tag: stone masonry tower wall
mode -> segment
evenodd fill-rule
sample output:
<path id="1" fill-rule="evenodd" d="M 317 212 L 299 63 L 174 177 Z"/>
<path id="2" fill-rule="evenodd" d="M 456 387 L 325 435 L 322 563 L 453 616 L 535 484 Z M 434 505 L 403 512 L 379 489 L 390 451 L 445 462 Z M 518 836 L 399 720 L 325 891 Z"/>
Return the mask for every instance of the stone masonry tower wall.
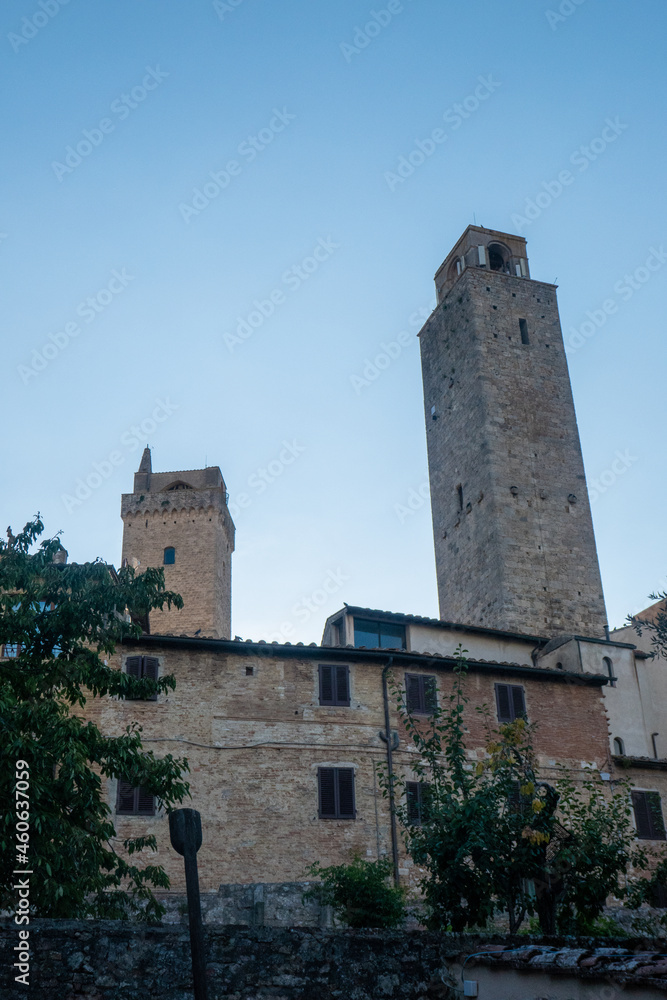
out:
<path id="1" fill-rule="evenodd" d="M 524 239 L 471 225 L 436 274 L 438 304 L 420 334 L 426 422 L 440 616 L 445 620 L 537 635 L 574 634 L 603 638 L 606 616 L 580 444 L 556 300 L 556 286 L 530 279 Z"/>
<path id="2" fill-rule="evenodd" d="M 152 612 L 150 616 L 150 631 L 155 634 L 199 635 L 217 638 L 231 638 L 231 558 L 234 547 L 234 525 L 228 509 L 226 487 L 219 468 L 163 473 L 152 473 L 150 450 L 146 449 L 134 481 L 134 493 L 122 496 L 121 514 L 124 526 L 122 560 L 140 571 L 148 567 L 164 567 L 166 588 L 180 593 L 184 601 L 183 608 Z"/>

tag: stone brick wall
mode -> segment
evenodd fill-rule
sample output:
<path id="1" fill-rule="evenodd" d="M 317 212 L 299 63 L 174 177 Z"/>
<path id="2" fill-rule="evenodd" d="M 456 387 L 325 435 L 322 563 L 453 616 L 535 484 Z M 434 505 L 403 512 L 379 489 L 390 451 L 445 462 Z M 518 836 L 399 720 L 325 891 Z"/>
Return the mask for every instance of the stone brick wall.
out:
<path id="1" fill-rule="evenodd" d="M 375 771 L 386 763 L 386 748 L 378 733 L 385 730 L 381 680 L 382 656 L 374 660 L 353 649 L 335 651 L 243 643 L 191 643 L 153 638 L 125 646 L 116 662 L 142 651 L 159 658 L 161 673 L 173 673 L 177 688 L 153 702 L 91 700 L 86 713 L 107 734 L 120 734 L 132 720 L 141 723 L 145 745 L 159 754 L 186 755 L 190 763 L 191 806 L 201 811 L 204 842 L 198 857 L 202 891 L 215 894 L 222 883 L 298 882 L 307 878 L 306 866 L 316 861 L 326 865 L 348 862 L 353 850 L 369 860 L 391 852 L 388 808 Z M 471 765 L 486 744 L 486 733 L 476 707 L 486 702 L 495 713 L 495 681 L 523 684 L 529 718 L 537 724 L 536 747 L 545 777 L 554 776 L 557 761 L 580 774 L 581 762 L 593 760 L 603 769 L 608 752 L 606 722 L 599 687 L 548 680 L 537 671 L 512 678 L 501 671 L 471 672 L 466 683 L 471 702 L 465 712 Z M 318 814 L 318 767 L 322 766 L 350 767 L 355 770 L 356 816 L 354 820 L 321 819 Z M 157 861 L 165 866 L 175 891 L 183 891 L 183 861 L 170 847 L 166 815 L 152 817 L 114 816 L 119 840 L 152 832 L 158 839 Z M 318 695 L 318 663 L 328 661 L 349 664 L 351 699 L 350 707 L 322 707 Z M 395 680 L 402 685 L 405 671 L 436 674 L 441 698 L 451 689 L 452 669 L 405 655 L 405 665 L 394 668 Z M 414 754 L 403 730 L 394 763 L 409 778 Z M 401 848 L 401 874 L 406 884 L 413 884 L 420 876 Z M 106 785 L 107 802 L 115 812 L 116 782 Z M 399 718 L 392 706 L 392 728 L 399 729 Z"/>
<path id="2" fill-rule="evenodd" d="M 123 538 L 122 559 L 132 564 L 134 559 L 139 561 L 139 572 L 148 567 L 164 567 L 166 588 L 180 593 L 185 604 L 181 610 L 174 608 L 152 612 L 150 616 L 151 632 L 194 635 L 198 631 L 203 635 L 228 639 L 231 629 L 231 560 L 234 547 L 234 526 L 226 504 L 224 488 L 212 488 L 126 494 L 122 497 Z M 169 546 L 175 547 L 175 564 L 163 566 L 164 549 Z M 174 473 L 174 479 L 187 475 Z"/>
<path id="3" fill-rule="evenodd" d="M 612 948 L 596 949 L 590 944 L 562 943 L 545 948 L 523 941 L 519 950 L 504 952 L 510 943 L 499 938 L 429 934 L 422 932 L 335 931 L 230 927 L 206 929 L 209 1000 L 397 1000 L 453 1000 L 461 995 L 461 975 L 463 959 L 485 949 L 492 953 L 466 964 L 465 978 L 478 982 L 481 1000 L 507 1000 L 511 995 L 531 1000 L 547 996 L 555 1000 L 593 996 L 614 997 L 622 992 L 624 1000 L 659 1000 L 667 983 L 667 965 L 656 956 L 660 944 L 632 953 L 620 941 Z M 116 922 L 33 921 L 30 928 L 32 953 L 29 987 L 13 983 L 12 949 L 16 939 L 15 928 L 5 920 L 0 933 L 0 993 L 4 1000 L 23 1000 L 27 997 L 54 1000 L 188 1000 L 192 995 L 189 937 L 186 928 L 144 927 Z"/>
<path id="4" fill-rule="evenodd" d="M 469 266 L 440 303 L 420 334 L 435 547 L 441 618 L 448 620 L 536 634 L 574 633 L 603 637 L 606 617 L 581 452 L 554 285 Z M 527 320 L 530 344 L 521 342 L 519 318 Z M 462 487 L 462 506 L 456 490 Z"/>

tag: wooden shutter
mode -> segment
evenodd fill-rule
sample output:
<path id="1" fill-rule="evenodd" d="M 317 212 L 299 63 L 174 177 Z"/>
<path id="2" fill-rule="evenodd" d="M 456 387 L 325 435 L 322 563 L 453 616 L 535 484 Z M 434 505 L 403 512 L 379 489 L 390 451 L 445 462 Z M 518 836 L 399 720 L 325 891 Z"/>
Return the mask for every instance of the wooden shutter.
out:
<path id="1" fill-rule="evenodd" d="M 512 708 L 510 697 L 509 685 L 503 684 L 496 684 L 495 688 L 497 707 L 497 715 L 499 723 L 505 723 L 513 721 Z"/>
<path id="2" fill-rule="evenodd" d="M 354 799 L 354 769 L 350 768 L 337 768 L 338 798 L 338 816 L 341 818 L 354 818 L 355 814 Z"/>
<path id="3" fill-rule="evenodd" d="M 662 811 L 660 796 L 658 792 L 648 792 L 646 795 L 647 804 L 651 826 L 651 833 L 652 839 L 661 840 L 665 840 L 665 829 Z"/>
<path id="4" fill-rule="evenodd" d="M 133 813 L 135 809 L 135 790 L 131 783 L 125 780 L 119 779 L 118 784 L 117 813 Z"/>
<path id="5" fill-rule="evenodd" d="M 406 792 L 407 818 L 409 823 L 421 824 L 421 787 L 419 782 L 406 782 Z"/>
<path id="6" fill-rule="evenodd" d="M 643 839 L 652 839 L 652 831 L 651 816 L 647 799 L 647 792 L 631 791 L 632 803 L 635 816 L 636 829 L 637 837 Z"/>
<path id="7" fill-rule="evenodd" d="M 511 690 L 512 701 L 513 719 L 522 718 L 526 718 L 524 690 L 522 686 L 512 685 Z"/>
<path id="8" fill-rule="evenodd" d="M 437 707 L 437 695 L 436 678 L 433 676 L 426 676 L 422 678 L 423 682 L 424 694 L 423 698 L 424 710 L 429 713 L 433 713 Z"/>
<path id="9" fill-rule="evenodd" d="M 349 686 L 349 670 L 348 666 L 336 666 L 336 683 L 335 702 L 339 705 L 350 705 Z"/>
<path id="10" fill-rule="evenodd" d="M 320 705 L 334 705 L 334 687 L 333 668 L 331 665 L 321 664 L 319 667 Z"/>
<path id="11" fill-rule="evenodd" d="M 332 818 L 336 818 L 336 781 L 334 768 L 318 768 L 319 792 L 319 812 L 321 817 Z"/>
<path id="12" fill-rule="evenodd" d="M 405 678 L 406 690 L 406 703 L 408 712 L 419 712 L 423 711 L 423 702 L 422 700 L 423 690 L 421 682 L 421 677 L 417 675 L 406 674 Z"/>
<path id="13" fill-rule="evenodd" d="M 153 794 L 148 791 L 143 787 L 139 787 L 136 791 L 136 810 L 137 814 L 148 815 L 154 815 L 155 811 L 155 803 Z"/>
<path id="14" fill-rule="evenodd" d="M 137 678 L 137 679 L 141 677 L 141 672 L 142 656 L 133 656 L 126 659 L 126 673 L 131 676 Z"/>
<path id="15" fill-rule="evenodd" d="M 142 676 L 152 680 L 158 680 L 159 659 L 154 657 L 144 656 L 142 659 Z M 157 693 L 148 696 L 146 700 L 157 701 Z"/>

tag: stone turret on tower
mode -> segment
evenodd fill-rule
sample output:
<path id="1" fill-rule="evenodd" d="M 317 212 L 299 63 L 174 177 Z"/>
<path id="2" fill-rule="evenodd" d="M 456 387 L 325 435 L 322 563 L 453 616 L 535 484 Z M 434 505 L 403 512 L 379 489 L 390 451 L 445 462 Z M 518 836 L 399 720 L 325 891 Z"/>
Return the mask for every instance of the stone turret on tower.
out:
<path id="1" fill-rule="evenodd" d="M 537 635 L 567 633 L 600 638 L 605 634 L 606 616 L 579 437 L 557 305 L 555 285 L 531 279 L 524 238 L 469 225 L 435 275 L 438 304 L 420 334 L 430 480 L 440 615 L 450 621 Z"/>
<path id="2" fill-rule="evenodd" d="M 123 525 L 122 563 L 132 565 L 140 571 L 148 567 L 164 567 L 166 587 L 181 594 L 185 605 L 181 611 L 175 608 L 150 613 L 150 629 L 152 633 L 212 636 L 216 638 L 229 638 L 231 630 L 231 558 L 234 547 L 235 528 L 227 505 L 228 495 L 220 469 L 214 466 L 199 470 L 153 473 L 150 448 L 146 448 L 134 480 L 133 493 L 122 495 L 121 514 Z"/>

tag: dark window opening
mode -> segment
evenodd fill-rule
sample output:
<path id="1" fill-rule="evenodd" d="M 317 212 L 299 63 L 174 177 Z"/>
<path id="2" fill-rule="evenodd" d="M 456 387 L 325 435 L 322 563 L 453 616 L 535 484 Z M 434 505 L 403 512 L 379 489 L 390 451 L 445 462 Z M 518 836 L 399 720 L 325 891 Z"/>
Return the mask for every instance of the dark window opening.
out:
<path id="1" fill-rule="evenodd" d="M 356 814 L 354 792 L 354 768 L 338 768 L 320 767 L 318 771 L 319 801 L 319 818 L 346 819 L 354 819 Z"/>
<path id="2" fill-rule="evenodd" d="M 349 666 L 319 664 L 319 703 L 323 706 L 350 706 L 349 678 Z"/>
<path id="3" fill-rule="evenodd" d="M 458 510 L 462 512 L 464 504 L 463 491 L 462 483 L 456 486 L 458 505 Z"/>
<path id="4" fill-rule="evenodd" d="M 354 618 L 354 646 L 359 647 L 405 649 L 406 645 L 405 626 L 381 621 L 360 619 Z"/>
<path id="5" fill-rule="evenodd" d="M 609 687 L 616 687 L 616 677 L 614 677 L 612 660 L 608 657 L 603 657 L 603 663 L 609 679 Z"/>
<path id="6" fill-rule="evenodd" d="M 638 839 L 662 840 L 666 839 L 660 796 L 658 792 L 632 791 L 632 804 L 635 816 L 636 832 Z"/>
<path id="7" fill-rule="evenodd" d="M 134 815 L 155 815 L 155 796 L 143 787 L 134 787 L 130 782 L 120 779 L 118 783 L 118 789 L 116 810 L 117 814 Z"/>
<path id="8" fill-rule="evenodd" d="M 164 549 L 163 564 L 166 565 L 171 565 L 175 564 L 175 547 L 167 547 Z"/>
<path id="9" fill-rule="evenodd" d="M 521 339 L 522 344 L 526 345 L 530 344 L 527 322 L 524 318 L 520 318 L 519 323 Z"/>
<path id="10" fill-rule="evenodd" d="M 526 712 L 524 692 L 523 687 L 518 685 L 496 684 L 495 688 L 498 723 L 509 723 L 521 718 L 526 719 Z"/>
<path id="11" fill-rule="evenodd" d="M 431 714 L 437 709 L 437 689 L 435 676 L 418 674 L 405 674 L 406 704 L 408 712 L 415 714 Z"/>
<path id="12" fill-rule="evenodd" d="M 502 254 L 496 249 L 489 248 L 489 266 L 492 271 L 502 271 L 504 266 L 504 262 Z"/>
<path id="13" fill-rule="evenodd" d="M 254 674 L 254 667 L 252 666 L 246 666 L 245 668 L 245 672 L 246 676 L 253 676 Z"/>
<path id="14" fill-rule="evenodd" d="M 125 666 L 126 673 L 138 679 L 147 678 L 153 680 L 158 680 L 159 659 L 148 656 L 135 656 L 127 658 Z M 134 700 L 157 701 L 157 692 L 144 698 L 136 697 L 126 696 L 126 700 Z"/>
<path id="15" fill-rule="evenodd" d="M 624 756 L 625 752 L 624 743 L 622 739 L 617 737 L 613 741 L 614 753 L 617 755 Z"/>
<path id="16" fill-rule="evenodd" d="M 430 793 L 430 784 L 425 782 L 409 781 L 406 784 L 406 810 L 408 823 L 415 825 L 422 825 L 428 821 L 428 801 Z"/>

